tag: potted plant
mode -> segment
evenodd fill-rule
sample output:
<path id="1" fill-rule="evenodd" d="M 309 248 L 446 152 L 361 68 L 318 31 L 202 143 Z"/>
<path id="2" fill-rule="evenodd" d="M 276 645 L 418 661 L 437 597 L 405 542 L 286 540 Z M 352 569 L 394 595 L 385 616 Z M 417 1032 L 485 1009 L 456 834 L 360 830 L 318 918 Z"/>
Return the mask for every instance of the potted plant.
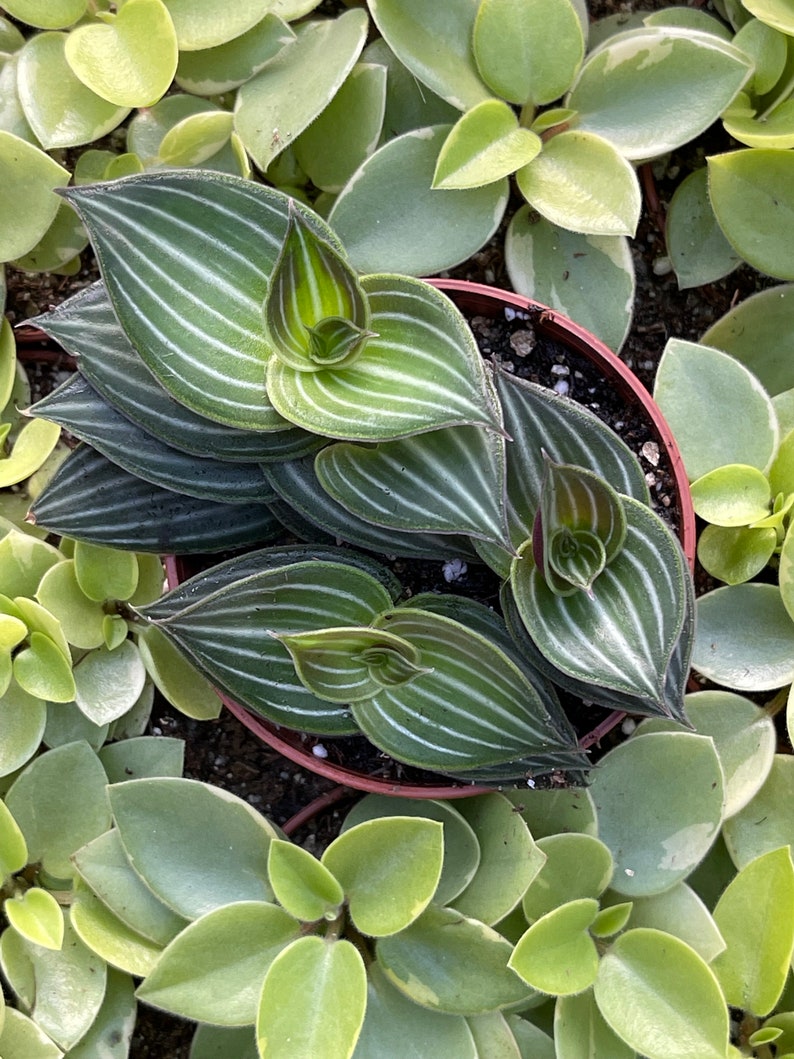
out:
<path id="1" fill-rule="evenodd" d="M 586 764 L 552 685 L 608 707 L 680 717 L 691 639 L 692 588 L 686 559 L 672 533 L 650 508 L 646 474 L 628 448 L 588 410 L 505 370 L 486 367 L 463 316 L 433 286 L 401 275 L 357 276 L 332 232 L 312 213 L 276 192 L 213 173 L 167 173 L 67 192 L 91 231 L 104 281 L 37 322 L 79 356 L 80 373 L 33 409 L 85 440 L 33 507 L 34 519 L 55 531 L 107 544 L 164 551 L 216 550 L 274 537 L 282 523 L 314 544 L 266 548 L 206 570 L 137 614 L 151 626 L 150 637 L 167 637 L 232 697 L 278 724 L 330 738 L 359 732 L 400 762 L 452 776 L 466 784 L 522 779 L 557 768 L 579 771 Z M 504 581 L 503 618 L 470 598 L 425 593 L 408 599 L 383 556 L 440 556 L 478 556 Z M 560 334 L 559 319 L 530 308 L 518 326 L 537 322 Z M 336 536 L 380 554 L 380 560 L 337 545 Z M 626 387 L 627 372 L 608 368 Z"/>

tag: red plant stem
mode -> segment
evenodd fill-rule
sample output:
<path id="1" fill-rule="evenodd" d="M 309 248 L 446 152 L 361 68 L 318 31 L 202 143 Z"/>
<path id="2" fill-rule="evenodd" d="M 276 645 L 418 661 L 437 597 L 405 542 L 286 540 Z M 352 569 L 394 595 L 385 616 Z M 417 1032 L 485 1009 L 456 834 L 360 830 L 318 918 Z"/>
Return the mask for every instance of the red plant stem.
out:
<path id="1" fill-rule="evenodd" d="M 624 711 L 614 711 L 594 729 L 588 733 L 579 740 L 579 747 L 584 750 L 588 749 L 599 742 L 606 735 L 616 727 L 627 715 Z"/>
<path id="2" fill-rule="evenodd" d="M 658 194 L 651 164 L 645 163 L 639 167 L 639 176 L 647 209 L 662 238 L 666 240 L 666 216 Z"/>
<path id="3" fill-rule="evenodd" d="M 318 797 L 290 818 L 282 827 L 284 833 L 290 836 L 321 812 L 340 801 L 361 793 L 348 786 L 340 785 Z"/>

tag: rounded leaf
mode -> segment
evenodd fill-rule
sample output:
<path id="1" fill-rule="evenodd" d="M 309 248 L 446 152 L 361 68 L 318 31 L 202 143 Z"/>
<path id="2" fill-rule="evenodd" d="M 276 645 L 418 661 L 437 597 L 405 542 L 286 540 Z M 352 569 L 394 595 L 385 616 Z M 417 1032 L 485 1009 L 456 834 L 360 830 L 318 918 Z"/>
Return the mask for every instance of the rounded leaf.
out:
<path id="1" fill-rule="evenodd" d="M 752 579 L 767 566 L 778 544 L 776 531 L 773 527 L 761 528 L 744 526 L 732 528 L 710 525 L 704 527 L 698 539 L 697 556 L 700 563 L 711 576 L 730 585 L 743 583 Z"/>
<path id="2" fill-rule="evenodd" d="M 13 679 L 0 698 L 0 729 L 3 733 L 3 737 L 0 741 L 0 776 L 6 776 L 22 767 L 35 753 L 42 739 L 47 719 L 47 706 L 46 702 L 22 689 Z"/>
<path id="3" fill-rule="evenodd" d="M 673 935 L 689 945 L 709 964 L 725 947 L 725 943 L 705 903 L 687 883 L 681 882 L 665 892 L 647 897 L 632 898 L 628 927 L 650 927 Z M 611 902 L 619 900 L 618 895 L 607 894 L 605 900 Z M 622 901 L 617 907 L 625 907 Z"/>
<path id="4" fill-rule="evenodd" d="M 217 95 L 238 87 L 255 75 L 285 45 L 294 40 L 295 34 L 283 20 L 272 13 L 268 13 L 265 17 L 245 33 L 224 44 L 197 52 L 181 51 L 175 77 L 177 84 L 186 91 L 203 96 Z"/>
<path id="5" fill-rule="evenodd" d="M 263 14 L 263 0 L 240 0 L 231 5 L 224 0 L 163 0 L 173 22 L 180 51 L 188 51 L 211 48 L 237 38 L 259 22 Z"/>
<path id="6" fill-rule="evenodd" d="M 723 831 L 726 845 L 731 858 L 738 868 L 742 869 L 757 857 L 785 845 L 794 848 L 794 825 L 789 815 L 779 808 L 790 803 L 786 800 L 794 796 L 794 757 L 784 754 L 777 754 L 766 779 L 760 790 L 748 804 L 725 823 Z"/>
<path id="7" fill-rule="evenodd" d="M 209 682 L 156 626 L 146 626 L 138 630 L 137 643 L 145 669 L 163 696 L 182 713 L 197 720 L 210 720 L 219 716 L 222 704 L 218 694 Z"/>
<path id="8" fill-rule="evenodd" d="M 106 646 L 99 647 L 82 658 L 74 668 L 75 693 L 74 698 L 82 712 L 96 724 L 107 724 L 119 718 L 132 708 L 143 690 L 146 672 L 138 647 L 130 640 L 126 640 L 111 652 Z"/>
<path id="9" fill-rule="evenodd" d="M 79 878 L 75 884 L 70 911 L 71 922 L 76 933 L 86 947 L 113 967 L 132 975 L 143 977 L 151 972 L 161 951 L 160 946 L 137 933 L 111 911 Z"/>
<path id="10" fill-rule="evenodd" d="M 4 802 L 0 799 L 0 884 L 4 884 L 8 877 L 22 870 L 28 861 L 27 848 L 22 831 Z"/>
<path id="11" fill-rule="evenodd" d="M 566 106 L 578 111 L 577 126 L 606 138 L 629 160 L 643 160 L 664 154 L 696 137 L 716 120 L 748 78 L 752 69 L 751 60 L 735 47 L 712 34 L 689 28 L 648 27 L 616 34 L 590 53 L 565 101 Z"/>
<path id="12" fill-rule="evenodd" d="M 81 649 L 89 649 L 101 646 L 104 642 L 104 620 L 107 615 L 102 605 L 86 596 L 78 583 L 74 560 L 62 560 L 52 567 L 42 578 L 36 593 L 37 600 L 57 618 L 69 643 Z"/>
<path id="13" fill-rule="evenodd" d="M 138 584 L 138 561 L 134 553 L 98 546 L 79 540 L 75 543 L 74 556 L 76 577 L 81 589 L 89 599 L 101 602 L 107 599 L 116 600 L 127 600 L 132 597 Z"/>
<path id="14" fill-rule="evenodd" d="M 556 1002 L 554 1012 L 554 1058 L 561 1059 L 635 1059 L 636 1054 L 632 1048 L 616 1034 L 606 1022 L 598 1009 L 592 990 L 588 990 L 580 994 L 572 996 L 561 996 Z"/>
<path id="15" fill-rule="evenodd" d="M 87 842 L 108 829 L 111 821 L 105 788 L 107 777 L 96 755 L 85 742 L 75 742 L 48 751 L 31 762 L 16 779 L 6 795 L 6 804 L 24 834 L 31 862 L 40 861 L 46 873 L 56 879 L 70 879 L 75 872 L 70 856 Z"/>
<path id="16" fill-rule="evenodd" d="M 17 82 L 20 101 L 26 117 L 42 146 L 48 150 L 59 147 L 73 147 L 100 139 L 120 124 L 130 111 L 126 106 L 118 106 L 92 91 L 75 74 L 66 59 L 65 50 L 68 37 L 65 33 L 48 32 L 39 34 L 29 39 L 19 55 Z"/>
<path id="17" fill-rule="evenodd" d="M 69 35 L 65 52 L 67 61 L 78 78 L 97 95 L 121 107 L 149 107 L 162 97 L 171 83 L 177 66 L 178 50 L 173 22 L 162 0 L 128 0 L 115 15 L 101 14 L 103 25 L 91 24 L 80 26 Z"/>
<path id="18" fill-rule="evenodd" d="M 633 1048 L 651 1059 L 724 1059 L 728 1045 L 728 1010 L 716 978 L 706 963 L 685 943 L 663 932 L 647 928 L 639 928 L 622 934 L 602 958 L 594 988 L 595 998 L 601 1013 L 614 1031 Z"/>
<path id="19" fill-rule="evenodd" d="M 573 833 L 552 835 L 538 840 L 537 846 L 546 858 L 540 871 L 530 884 L 522 900 L 523 912 L 530 924 L 554 909 L 570 901 L 586 898 L 598 898 L 609 884 L 613 870 L 612 856 L 607 846 L 598 839 L 590 835 Z"/>
<path id="20" fill-rule="evenodd" d="M 654 396 L 676 438 L 690 482 L 725 464 L 746 464 L 763 471 L 771 461 L 779 440 L 777 418 L 771 400 L 758 380 L 748 369 L 728 355 L 710 347 L 672 338 L 666 345 L 656 376 Z M 704 387 L 711 397 L 706 405 L 702 397 Z"/>
<path id="21" fill-rule="evenodd" d="M 499 224 L 507 202 L 507 181 L 503 179 L 483 187 L 460 190 L 434 190 L 431 185 L 439 152 L 450 130 L 450 126 L 443 125 L 414 130 L 387 142 L 362 164 L 336 199 L 328 219 L 348 250 L 350 263 L 361 273 L 386 271 L 415 275 L 431 275 L 464 261 L 491 238 Z M 366 218 L 377 215 L 379 223 L 373 226 Z M 395 173 L 400 173 L 400 180 L 395 182 Z"/>
<path id="22" fill-rule="evenodd" d="M 287 841 L 275 839 L 271 842 L 268 860 L 268 872 L 271 886 L 278 902 L 294 917 L 305 922 L 311 922 L 325 918 L 332 919 L 336 916 L 345 896 L 340 884 L 330 871 L 306 850 Z"/>
<path id="23" fill-rule="evenodd" d="M 283 909 L 263 901 L 238 901 L 215 909 L 205 914 L 181 931 L 161 953 L 157 962 L 138 991 L 138 996 L 145 1001 L 182 1017 L 228 1026 L 249 1024 L 255 1019 L 263 980 L 268 969 L 279 954 L 301 935 L 300 924 Z M 303 996 L 311 981 L 296 984 L 295 999 Z"/>
<path id="24" fill-rule="evenodd" d="M 341 885 L 348 902 L 351 919 L 362 933 L 379 937 L 395 934 L 405 929 L 422 913 L 432 899 L 438 885 L 443 859 L 443 827 L 438 821 L 409 817 L 385 817 L 364 822 L 343 833 L 324 851 L 321 862 Z"/>
<path id="25" fill-rule="evenodd" d="M 159 158 L 164 164 L 174 166 L 190 166 L 199 165 L 213 156 L 227 143 L 232 132 L 233 118 L 228 111 L 219 110 L 199 113 L 185 118 L 170 129 L 162 139 L 159 150 Z"/>
<path id="26" fill-rule="evenodd" d="M 584 42 L 582 28 L 575 6 L 567 0 L 543 0 L 529 4 L 516 0 L 484 0 L 478 7 L 473 36 L 473 49 L 480 76 L 497 95 L 515 104 L 548 104 L 559 98 L 570 87 L 584 54 Z"/>
<path id="27" fill-rule="evenodd" d="M 769 481 L 764 473 L 754 466 L 733 463 L 716 468 L 692 482 L 691 489 L 695 513 L 708 522 L 723 527 L 744 526 L 764 518 L 770 513 L 772 498 Z"/>
<path id="28" fill-rule="evenodd" d="M 708 197 L 707 170 L 703 167 L 688 175 L 677 187 L 670 202 L 666 220 L 666 235 L 667 247 L 680 289 L 687 289 L 716 281 L 733 271 L 740 263 L 741 259 L 728 242 L 718 224 Z M 704 343 L 719 345 L 704 336 Z"/>
<path id="29" fill-rule="evenodd" d="M 70 173 L 41 150 L 8 132 L 0 130 L 0 184 L 5 188 L 0 207 L 0 261 L 9 261 L 20 257 L 36 246 L 54 219 L 59 207 L 59 200 L 52 192 L 54 188 L 67 186 Z M 0 478 L 0 486 L 13 484 Z"/>
<path id="30" fill-rule="evenodd" d="M 519 126 L 517 117 L 506 103 L 500 100 L 486 100 L 466 112 L 451 130 L 440 151 L 434 172 L 433 187 L 458 189 L 478 187 L 495 181 L 528 164 L 541 150 L 541 140 L 535 133 Z"/>
<path id="31" fill-rule="evenodd" d="M 794 624 L 784 604 L 778 585 L 751 583 L 726 586 L 707 593 L 698 599 L 696 631 L 691 664 L 704 676 L 718 684 L 739 691 L 755 692 L 776 689 L 794 681 Z"/>
<path id="32" fill-rule="evenodd" d="M 49 0 L 45 5 L 38 0 L 9 0 L 2 5 L 8 14 L 22 22 L 43 29 L 58 29 L 67 27 L 78 21 L 86 11 L 87 0 Z"/>
<path id="33" fill-rule="evenodd" d="M 760 271 L 784 280 L 794 279 L 794 268 L 785 250 L 794 232 L 794 154 L 786 150 L 754 148 L 713 156 L 708 159 L 710 196 L 716 217 L 730 243 L 743 258 Z"/>
<path id="34" fill-rule="evenodd" d="M 599 837 L 611 851 L 616 866 L 610 887 L 616 892 L 631 897 L 663 892 L 687 876 L 706 854 L 720 827 L 723 807 L 723 774 L 712 740 L 708 737 L 682 732 L 662 732 L 636 737 L 610 751 L 592 774 L 591 793 L 599 809 Z"/>
<path id="35" fill-rule="evenodd" d="M 557 907 L 533 923 L 517 944 L 508 964 L 522 979 L 540 992 L 556 995 L 570 995 L 582 992 L 595 982 L 599 964 L 598 952 L 588 929 L 598 913 L 598 902 L 590 898 L 582 898 Z"/>
<path id="36" fill-rule="evenodd" d="M 76 687 L 70 660 L 66 658 L 58 645 L 47 635 L 38 631 L 32 631 L 29 637 L 28 644 L 16 653 L 13 660 L 13 672 L 14 678 L 23 690 L 37 698 L 58 702 L 69 702 L 75 698 Z"/>
<path id="37" fill-rule="evenodd" d="M 350 1059 L 364 1019 L 367 997 L 366 969 L 358 950 L 348 941 L 328 941 L 314 935 L 298 939 L 281 952 L 272 963 L 265 977 L 256 1020 L 256 1031 L 259 1054 L 270 1059 L 295 1059 L 296 1055 L 321 1055 L 326 1059 Z"/>
<path id="38" fill-rule="evenodd" d="M 61 203 L 54 221 L 42 238 L 29 252 L 16 260 L 14 264 L 19 268 L 30 272 L 60 271 L 63 275 L 72 274 L 67 271 L 71 264 L 87 245 L 88 239 L 85 229 L 73 209 L 66 203 Z"/>
<path id="39" fill-rule="evenodd" d="M 562 132 L 552 137 L 533 161 L 517 173 L 518 186 L 527 201 L 548 220 L 564 228 L 580 233 L 613 236 L 634 234 L 639 220 L 641 201 L 639 185 L 633 169 L 608 140 L 591 132 L 577 130 Z"/>

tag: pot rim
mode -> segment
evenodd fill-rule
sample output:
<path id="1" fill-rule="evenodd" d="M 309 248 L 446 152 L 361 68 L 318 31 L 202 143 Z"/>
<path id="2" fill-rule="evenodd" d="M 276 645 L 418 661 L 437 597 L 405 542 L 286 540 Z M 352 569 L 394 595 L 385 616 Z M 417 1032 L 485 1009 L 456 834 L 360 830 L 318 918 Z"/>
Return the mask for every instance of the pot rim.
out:
<path id="1" fill-rule="evenodd" d="M 677 489 L 680 520 L 678 535 L 690 567 L 694 567 L 696 528 L 690 490 L 681 455 L 670 429 L 652 397 L 632 371 L 602 342 L 584 328 L 567 317 L 532 299 L 497 287 L 463 280 L 433 278 L 427 281 L 457 302 L 468 302 L 467 308 L 491 313 L 499 305 L 507 305 L 531 314 L 535 326 L 550 336 L 571 346 L 580 354 L 602 367 L 624 396 L 641 404 L 667 451 Z M 382 779 L 336 764 L 315 754 L 297 743 L 302 734 L 285 729 L 252 712 L 223 693 L 217 692 L 225 707 L 253 734 L 284 757 L 309 771 L 361 792 L 421 799 L 456 799 L 489 792 L 496 788 L 456 782 L 452 784 L 414 784 Z M 626 716 L 624 712 L 614 710 L 593 731 L 580 738 L 580 745 L 587 747 L 600 740 Z M 169 555 L 165 560 L 169 588 L 181 581 L 178 559 Z M 322 737 L 316 737 L 315 745 L 322 743 Z"/>

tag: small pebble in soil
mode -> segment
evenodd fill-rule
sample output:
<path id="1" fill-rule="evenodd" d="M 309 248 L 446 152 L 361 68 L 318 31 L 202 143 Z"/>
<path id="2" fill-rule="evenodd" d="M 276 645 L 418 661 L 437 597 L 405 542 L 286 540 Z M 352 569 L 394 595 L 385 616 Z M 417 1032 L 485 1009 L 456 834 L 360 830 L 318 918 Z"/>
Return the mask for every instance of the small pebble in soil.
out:
<path id="1" fill-rule="evenodd" d="M 312 753 L 316 758 L 324 759 L 328 757 L 328 752 L 326 748 L 322 744 L 318 743 L 312 747 Z"/>
<path id="2" fill-rule="evenodd" d="M 468 570 L 467 564 L 463 559 L 456 558 L 443 563 L 442 570 L 445 581 L 449 583 L 459 580 L 467 574 Z"/>
<path id="3" fill-rule="evenodd" d="M 646 441 L 641 448 L 641 455 L 654 467 L 658 466 L 660 457 L 660 452 L 658 444 L 654 441 Z"/>

